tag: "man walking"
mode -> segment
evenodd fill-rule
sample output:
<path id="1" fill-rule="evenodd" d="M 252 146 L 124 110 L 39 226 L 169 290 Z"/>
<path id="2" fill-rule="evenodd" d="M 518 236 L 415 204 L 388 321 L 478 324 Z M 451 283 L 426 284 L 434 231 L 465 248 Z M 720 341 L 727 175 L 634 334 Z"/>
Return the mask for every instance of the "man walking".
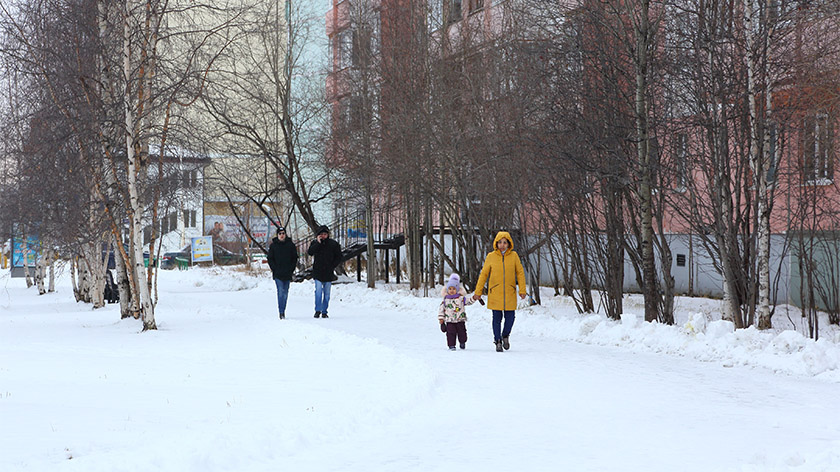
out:
<path id="1" fill-rule="evenodd" d="M 280 319 L 285 319 L 285 313 L 287 302 L 290 283 L 299 258 L 296 246 L 287 235 L 284 227 L 278 227 L 276 237 L 272 239 L 267 256 L 268 263 L 271 269 L 273 278 L 277 288 L 278 306 Z"/>
<path id="2" fill-rule="evenodd" d="M 330 296 L 331 282 L 338 279 L 334 273 L 335 268 L 342 262 L 342 254 L 340 244 L 329 237 L 329 228 L 325 225 L 321 225 L 317 232 L 316 239 L 309 245 L 308 254 L 314 257 L 312 273 L 315 284 L 315 318 L 328 318 L 328 308 Z"/>

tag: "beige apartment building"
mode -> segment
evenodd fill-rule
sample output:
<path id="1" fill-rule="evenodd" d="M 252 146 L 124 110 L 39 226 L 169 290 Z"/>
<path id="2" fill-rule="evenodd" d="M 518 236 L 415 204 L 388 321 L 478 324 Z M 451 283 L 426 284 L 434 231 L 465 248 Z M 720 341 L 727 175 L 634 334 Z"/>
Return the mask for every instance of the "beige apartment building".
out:
<path id="1" fill-rule="evenodd" d="M 169 23 L 170 30 L 182 33 L 180 41 L 172 39 L 170 51 L 189 50 L 200 42 L 206 64 L 211 64 L 200 74 L 203 81 L 200 96 L 173 119 L 174 125 L 190 130 L 193 150 L 208 157 L 206 166 L 200 168 L 199 185 L 191 188 L 200 195 L 201 203 L 197 221 L 178 221 L 176 226 L 169 225 L 168 229 L 181 232 L 182 243 L 191 223 L 198 227 L 199 235 L 213 235 L 215 242 L 233 252 L 243 252 L 246 247 L 256 247 L 255 242 L 267 242 L 271 236 L 272 220 L 282 221 L 286 204 L 275 172 L 264 156 L 283 154 L 284 135 L 278 123 L 284 112 L 283 102 L 289 43 L 288 22 L 291 0 L 246 0 L 227 10 L 221 8 L 197 13 L 180 13 Z M 174 54 L 188 60 L 191 54 Z M 208 35 L 209 30 L 219 34 Z"/>

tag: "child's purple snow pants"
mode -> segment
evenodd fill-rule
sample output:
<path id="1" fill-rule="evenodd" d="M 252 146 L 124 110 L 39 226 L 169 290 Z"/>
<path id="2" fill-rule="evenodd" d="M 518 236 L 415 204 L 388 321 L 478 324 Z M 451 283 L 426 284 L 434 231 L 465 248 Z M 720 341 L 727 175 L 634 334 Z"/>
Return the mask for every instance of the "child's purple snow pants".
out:
<path id="1" fill-rule="evenodd" d="M 456 335 L 458 340 L 461 344 L 465 344 L 467 340 L 466 322 L 459 322 L 455 323 L 449 322 L 445 324 L 447 329 L 446 333 L 447 341 L 449 347 L 456 347 Z"/>

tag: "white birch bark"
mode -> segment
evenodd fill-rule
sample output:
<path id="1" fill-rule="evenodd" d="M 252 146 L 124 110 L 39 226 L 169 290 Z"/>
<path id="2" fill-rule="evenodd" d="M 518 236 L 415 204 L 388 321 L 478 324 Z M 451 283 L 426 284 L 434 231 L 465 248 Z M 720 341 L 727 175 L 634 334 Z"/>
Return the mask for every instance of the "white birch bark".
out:
<path id="1" fill-rule="evenodd" d="M 86 303 L 90 303 L 90 272 L 88 268 L 88 262 L 86 259 L 84 254 L 81 254 L 78 260 L 78 300 Z"/>
<path id="2" fill-rule="evenodd" d="M 123 70 L 126 89 L 124 96 L 127 166 L 127 185 L 129 197 L 130 243 L 132 257 L 130 270 L 133 274 L 135 292 L 143 321 L 144 330 L 156 329 L 154 317 L 154 307 L 151 301 L 151 295 L 149 287 L 146 281 L 146 271 L 144 265 L 142 220 L 143 208 L 138 189 L 140 184 L 138 176 L 141 170 L 142 164 L 137 145 L 138 139 L 137 121 L 135 115 L 137 109 L 133 106 L 131 88 L 127 85 L 133 82 L 132 48 L 129 22 L 131 18 L 130 12 L 126 10 L 124 18 L 123 57 Z M 144 87 L 144 81 L 142 77 L 136 80 L 138 89 Z"/>
<path id="3" fill-rule="evenodd" d="M 102 263 L 101 244 L 101 240 L 97 238 L 95 242 L 86 243 L 83 250 L 87 276 L 85 280 L 87 284 L 85 288 L 87 293 L 87 301 L 93 304 L 94 309 L 105 307 L 104 293 L 105 283 L 105 269 L 107 266 L 107 259 Z"/>
<path id="4" fill-rule="evenodd" d="M 634 28 L 635 40 L 635 118 L 637 146 L 637 155 L 640 177 L 638 192 L 641 213 L 640 217 L 643 279 L 645 285 L 644 290 L 645 320 L 650 322 L 659 320 L 659 294 L 654 248 L 652 174 L 650 158 L 650 128 L 648 119 L 649 107 L 647 97 L 649 86 L 647 74 L 649 63 L 648 50 L 651 41 L 650 4 L 648 0 L 642 0 L 637 6 L 639 10 L 638 17 L 631 11 L 631 18 L 638 21 Z"/>
<path id="5" fill-rule="evenodd" d="M 28 262 L 29 256 L 29 248 L 27 236 L 24 232 L 23 236 L 22 257 L 23 263 L 23 267 L 25 278 L 27 288 L 30 288 L 33 284 L 32 276 L 31 275 Z"/>
<path id="6" fill-rule="evenodd" d="M 80 292 L 79 287 L 77 281 L 77 275 L 76 271 L 78 264 L 78 257 L 73 257 L 70 262 L 70 270 L 71 282 L 74 295 L 76 302 L 80 302 Z"/>
<path id="7" fill-rule="evenodd" d="M 46 289 L 44 281 L 46 276 L 46 254 L 42 251 L 41 257 L 37 257 L 35 273 L 35 282 L 40 296 L 46 294 Z"/>
<path id="8" fill-rule="evenodd" d="M 757 44 L 766 33 L 766 20 L 760 17 L 760 10 L 754 0 L 744 0 L 745 30 L 746 53 L 745 57 L 747 69 L 749 111 L 750 121 L 750 163 L 756 191 L 757 215 L 757 226 L 756 230 L 757 246 L 758 303 L 757 310 L 760 328 L 770 328 L 770 286 L 769 281 L 770 227 L 767 177 L 766 174 L 769 138 L 766 126 L 760 126 L 757 83 L 757 66 L 756 50 L 766 51 L 765 45 Z M 761 76 L 765 86 L 763 91 L 767 97 L 767 105 L 772 106 L 769 87 L 767 87 L 768 76 L 766 68 Z M 760 140 L 764 140 L 765 146 L 761 147 Z M 763 130 L 764 136 L 760 136 Z"/>

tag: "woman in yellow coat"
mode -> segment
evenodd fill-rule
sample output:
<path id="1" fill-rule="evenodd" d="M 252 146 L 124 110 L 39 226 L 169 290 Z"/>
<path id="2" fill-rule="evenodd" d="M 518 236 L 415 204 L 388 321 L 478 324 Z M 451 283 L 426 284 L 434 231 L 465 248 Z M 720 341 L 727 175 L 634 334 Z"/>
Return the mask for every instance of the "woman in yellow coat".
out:
<path id="1" fill-rule="evenodd" d="M 497 353 L 510 348 L 509 337 L 515 318 L 515 311 L 517 304 L 517 283 L 519 298 L 526 298 L 526 290 L 524 270 L 518 255 L 513 249 L 513 242 L 508 232 L 500 231 L 494 239 L 494 251 L 487 255 L 476 286 L 473 298 L 479 300 L 483 293 L 485 282 L 488 286 L 488 301 L 487 306 L 492 312 L 494 339 Z M 504 329 L 501 325 L 504 317 Z"/>

